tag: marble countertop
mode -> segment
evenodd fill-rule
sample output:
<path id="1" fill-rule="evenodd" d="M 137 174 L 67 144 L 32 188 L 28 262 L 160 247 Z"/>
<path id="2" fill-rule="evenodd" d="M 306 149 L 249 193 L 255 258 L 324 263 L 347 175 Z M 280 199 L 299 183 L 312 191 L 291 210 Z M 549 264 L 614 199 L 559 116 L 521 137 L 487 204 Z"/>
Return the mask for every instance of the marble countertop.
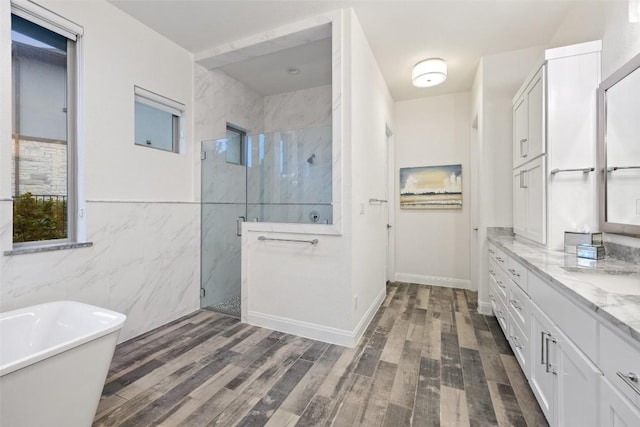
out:
<path id="1" fill-rule="evenodd" d="M 595 312 L 640 343 L 640 262 L 628 262 L 609 257 L 597 261 L 581 259 L 572 254 L 551 250 L 516 239 L 512 236 L 497 235 L 488 237 L 489 241 L 554 285 L 562 292 L 587 309 Z"/>

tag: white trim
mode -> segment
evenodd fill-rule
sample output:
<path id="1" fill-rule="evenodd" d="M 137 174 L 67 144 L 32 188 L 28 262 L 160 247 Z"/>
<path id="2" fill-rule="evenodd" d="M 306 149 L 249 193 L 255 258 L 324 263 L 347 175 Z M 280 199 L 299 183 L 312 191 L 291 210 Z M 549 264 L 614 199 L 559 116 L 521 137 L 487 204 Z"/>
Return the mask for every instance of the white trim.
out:
<path id="1" fill-rule="evenodd" d="M 11 0 L 11 13 L 74 41 L 77 41 L 78 37 L 83 35 L 84 31 L 83 27 L 39 5 L 27 0 Z"/>
<path id="2" fill-rule="evenodd" d="M 246 317 L 243 321 L 252 325 L 266 328 L 333 344 L 354 348 L 358 343 L 384 300 L 386 296 L 386 286 L 379 293 L 371 304 L 354 330 L 350 331 L 297 320 L 254 311 L 248 311 Z"/>
<path id="3" fill-rule="evenodd" d="M 181 118 L 186 108 L 184 104 L 178 102 L 171 99 L 137 86 L 134 86 L 135 101 L 148 106 L 167 112 Z"/>
<path id="4" fill-rule="evenodd" d="M 470 280 L 430 276 L 406 273 L 395 273 L 395 281 L 400 282 L 421 284 L 422 285 L 430 285 L 453 288 L 470 289 Z"/>
<path id="5" fill-rule="evenodd" d="M 356 327 L 353 334 L 354 336 L 354 347 L 359 342 L 376 313 L 382 304 L 386 296 L 386 286 L 383 287 L 370 306 L 365 313 Z"/>
<path id="6" fill-rule="evenodd" d="M 246 323 L 256 326 L 262 327 L 300 336 L 312 339 L 348 347 L 355 347 L 354 340 L 355 334 L 347 330 L 330 327 L 313 323 L 296 320 L 253 311 L 248 311 L 246 319 Z"/>
<path id="7" fill-rule="evenodd" d="M 478 301 L 478 313 L 485 315 L 493 315 L 493 312 L 491 303 L 487 302 L 482 302 Z"/>

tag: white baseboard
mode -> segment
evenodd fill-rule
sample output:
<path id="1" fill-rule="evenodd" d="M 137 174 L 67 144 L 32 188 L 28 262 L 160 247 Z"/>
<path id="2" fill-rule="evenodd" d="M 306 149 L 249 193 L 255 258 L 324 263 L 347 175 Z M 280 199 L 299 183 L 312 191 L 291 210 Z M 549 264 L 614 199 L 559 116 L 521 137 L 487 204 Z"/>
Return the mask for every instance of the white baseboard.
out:
<path id="1" fill-rule="evenodd" d="M 404 273 L 395 273 L 395 281 L 399 282 L 414 283 L 424 285 L 430 285 L 453 288 L 466 289 L 470 289 L 471 280 L 461 279 L 447 278 L 423 275 Z"/>
<path id="2" fill-rule="evenodd" d="M 353 346 L 354 348 L 356 346 L 364 334 L 364 333 L 371 322 L 377 311 L 383 302 L 386 296 L 386 286 L 383 286 L 379 293 L 374 300 L 367 310 L 355 329 L 353 335 L 354 335 Z"/>
<path id="3" fill-rule="evenodd" d="M 246 322 L 252 325 L 279 331 L 312 339 L 348 347 L 354 347 L 353 341 L 354 333 L 350 331 L 326 326 L 273 315 L 259 312 L 249 311 L 247 314 Z"/>
<path id="4" fill-rule="evenodd" d="M 353 348 L 356 346 L 386 296 L 386 288 L 383 288 L 365 313 L 355 330 L 351 331 L 326 326 L 254 311 L 248 311 L 246 319 L 246 322 L 252 325 L 262 327 L 329 343 Z"/>
<path id="5" fill-rule="evenodd" d="M 487 302 L 480 302 L 479 300 L 478 305 L 478 311 L 480 314 L 487 315 L 493 315 L 492 307 L 491 303 Z"/>

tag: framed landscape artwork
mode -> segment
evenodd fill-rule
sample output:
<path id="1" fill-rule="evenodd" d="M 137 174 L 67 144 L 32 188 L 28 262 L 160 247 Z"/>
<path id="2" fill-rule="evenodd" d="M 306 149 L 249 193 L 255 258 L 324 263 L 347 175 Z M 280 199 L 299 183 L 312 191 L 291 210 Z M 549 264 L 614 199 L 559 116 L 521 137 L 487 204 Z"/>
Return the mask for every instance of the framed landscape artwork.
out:
<path id="1" fill-rule="evenodd" d="M 461 164 L 453 165 L 400 168 L 400 208 L 405 209 L 462 209 L 462 168 Z"/>

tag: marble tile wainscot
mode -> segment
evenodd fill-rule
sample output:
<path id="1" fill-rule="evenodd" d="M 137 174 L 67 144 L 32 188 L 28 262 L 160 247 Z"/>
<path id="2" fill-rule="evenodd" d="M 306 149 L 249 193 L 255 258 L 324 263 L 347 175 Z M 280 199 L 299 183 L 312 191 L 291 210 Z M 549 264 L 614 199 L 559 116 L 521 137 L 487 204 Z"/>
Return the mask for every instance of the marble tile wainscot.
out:
<path id="1" fill-rule="evenodd" d="M 640 265 L 608 256 L 605 260 L 596 261 L 579 259 L 574 255 L 548 249 L 510 236 L 493 234 L 489 236 L 490 295 L 496 315 L 516 354 L 519 350 L 522 356 L 518 359 L 550 425 L 567 425 L 579 418 L 578 426 L 610 426 L 622 422 L 626 425 L 640 425 L 640 389 L 639 385 L 640 335 Z M 527 321 L 518 321 L 515 315 L 525 313 Z M 497 292 L 499 288 L 506 298 Z"/>

